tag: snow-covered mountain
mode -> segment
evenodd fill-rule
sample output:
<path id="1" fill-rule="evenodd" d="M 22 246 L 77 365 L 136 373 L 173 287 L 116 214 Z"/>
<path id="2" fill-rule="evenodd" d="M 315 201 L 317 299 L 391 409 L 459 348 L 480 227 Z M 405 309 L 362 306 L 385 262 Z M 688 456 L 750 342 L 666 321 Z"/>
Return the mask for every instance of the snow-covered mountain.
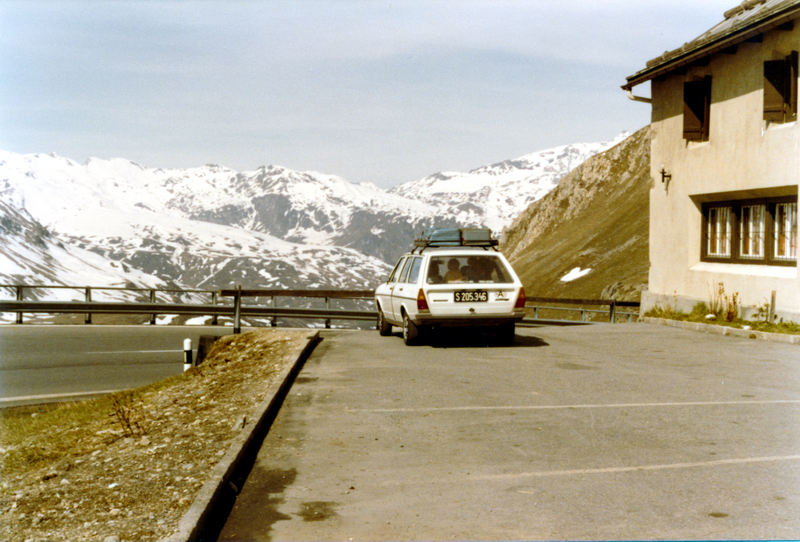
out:
<path id="1" fill-rule="evenodd" d="M 589 158 L 620 143 L 631 134 L 624 133 L 610 142 L 566 145 L 538 152 L 476 169 L 466 173 L 440 172 L 416 181 L 404 183 L 390 190 L 391 193 L 414 199 L 448 210 L 460 224 L 482 224 L 498 232 L 506 227 L 533 202 L 541 198 L 554 188 L 565 175 Z"/>
<path id="2" fill-rule="evenodd" d="M 16 209 L 0 200 L 0 280 L 4 283 L 34 283 L 28 280 L 34 277 L 39 284 L 81 286 L 122 286 L 128 284 L 149 288 L 163 288 L 168 284 L 158 277 L 109 260 L 102 255 L 73 246 L 67 246 L 25 211 Z"/>
<path id="3" fill-rule="evenodd" d="M 190 169 L 150 169 L 124 159 L 90 159 L 84 164 L 53 155 L 23 155 L 0 151 L 0 281 L 56 284 L 164 286 L 214 289 L 239 284 L 247 288 L 309 287 L 372 288 L 422 228 L 434 226 L 487 226 L 499 232 L 535 200 L 549 192 L 564 175 L 587 158 L 617 144 L 625 135 L 606 143 L 567 145 L 463 173 L 439 173 L 386 191 L 370 184 L 354 184 L 336 176 L 269 166 L 250 172 L 237 172 L 214 164 Z M 39 244 L 28 241 L 39 234 Z"/>
<path id="4" fill-rule="evenodd" d="M 307 287 L 362 288 L 373 286 L 389 266 L 380 260 L 344 247 L 302 245 L 285 241 L 265 233 L 192 219 L 170 205 L 169 197 L 180 199 L 180 195 L 170 191 L 168 183 L 158 183 L 152 172 L 125 160 L 91 161 L 84 165 L 59 157 L 36 155 L 24 156 L 0 152 L 0 224 L 3 228 L 0 264 L 0 280 L 5 283 L 88 284 L 94 286 L 131 286 L 217 289 L 239 284 L 251 288 L 296 288 Z M 44 232 L 31 242 L 34 231 Z M 84 275 L 83 280 L 76 281 L 76 275 Z"/>

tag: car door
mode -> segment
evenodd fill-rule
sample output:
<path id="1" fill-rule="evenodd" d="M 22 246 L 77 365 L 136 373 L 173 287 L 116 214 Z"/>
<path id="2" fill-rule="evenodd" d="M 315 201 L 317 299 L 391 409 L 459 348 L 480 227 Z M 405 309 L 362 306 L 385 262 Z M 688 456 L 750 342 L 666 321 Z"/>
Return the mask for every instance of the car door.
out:
<path id="1" fill-rule="evenodd" d="M 380 285 L 376 291 L 376 296 L 379 301 L 385 317 L 389 322 L 394 320 L 392 309 L 392 293 L 405 263 L 407 257 L 403 256 L 398 262 L 392 271 L 386 283 Z"/>
<path id="2" fill-rule="evenodd" d="M 408 257 L 400 274 L 400 277 L 392 292 L 392 301 L 393 319 L 398 322 L 402 322 L 402 307 L 403 303 L 412 300 L 416 303 L 417 290 L 415 289 L 419 274 L 422 257 Z"/>

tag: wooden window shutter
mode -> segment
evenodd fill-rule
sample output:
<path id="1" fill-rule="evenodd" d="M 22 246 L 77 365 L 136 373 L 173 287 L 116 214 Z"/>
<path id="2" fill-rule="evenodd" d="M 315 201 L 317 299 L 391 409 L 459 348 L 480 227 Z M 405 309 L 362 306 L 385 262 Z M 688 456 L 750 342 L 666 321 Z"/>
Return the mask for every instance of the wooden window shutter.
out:
<path id="1" fill-rule="evenodd" d="M 700 81 L 690 81 L 684 83 L 684 118 L 683 135 L 684 139 L 695 141 L 703 141 L 708 139 L 709 128 L 710 98 L 711 78 L 707 77 Z"/>
<path id="2" fill-rule="evenodd" d="M 764 120 L 772 122 L 789 122 L 797 120 L 798 106 L 798 52 L 794 51 L 783 60 L 764 61 Z"/>
<path id="3" fill-rule="evenodd" d="M 787 81 L 787 62 L 783 60 L 764 61 L 764 91 L 763 96 L 764 100 L 763 119 L 770 122 L 784 122 L 784 108 L 786 103 L 785 96 Z"/>
<path id="4" fill-rule="evenodd" d="M 786 73 L 787 80 L 786 83 L 786 119 L 787 122 L 796 121 L 798 117 L 798 51 L 793 51 L 786 59 L 787 68 Z"/>

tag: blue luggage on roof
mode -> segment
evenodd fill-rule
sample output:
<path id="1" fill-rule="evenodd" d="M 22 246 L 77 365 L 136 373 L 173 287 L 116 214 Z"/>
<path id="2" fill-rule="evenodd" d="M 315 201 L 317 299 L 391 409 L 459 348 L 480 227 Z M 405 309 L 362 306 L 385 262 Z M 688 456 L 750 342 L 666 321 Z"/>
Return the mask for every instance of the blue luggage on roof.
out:
<path id="1" fill-rule="evenodd" d="M 457 228 L 442 228 L 438 229 L 434 228 L 424 229 L 420 239 L 426 242 L 426 246 L 461 246 L 461 230 Z"/>

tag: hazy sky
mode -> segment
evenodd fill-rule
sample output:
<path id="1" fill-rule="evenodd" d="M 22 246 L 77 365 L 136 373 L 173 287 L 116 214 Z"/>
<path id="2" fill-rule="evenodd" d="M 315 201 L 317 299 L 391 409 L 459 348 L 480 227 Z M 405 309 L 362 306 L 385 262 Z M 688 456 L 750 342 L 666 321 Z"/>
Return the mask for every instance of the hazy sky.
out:
<path id="1" fill-rule="evenodd" d="M 649 123 L 649 105 L 628 100 L 620 86 L 649 60 L 696 37 L 723 19 L 723 12 L 739 3 L 735 0 L 457 0 L 383 1 L 364 0 L 166 1 L 0 1 L 0 149 L 21 153 L 52 153 L 75 159 L 124 157 L 149 167 L 191 167 L 214 163 L 244 172 L 269 164 L 339 175 L 353 182 L 369 181 L 386 188 L 440 171 L 463 171 L 563 144 L 609 140 L 624 130 L 632 132 Z M 642 85 L 635 93 L 649 96 L 649 85 Z"/>

